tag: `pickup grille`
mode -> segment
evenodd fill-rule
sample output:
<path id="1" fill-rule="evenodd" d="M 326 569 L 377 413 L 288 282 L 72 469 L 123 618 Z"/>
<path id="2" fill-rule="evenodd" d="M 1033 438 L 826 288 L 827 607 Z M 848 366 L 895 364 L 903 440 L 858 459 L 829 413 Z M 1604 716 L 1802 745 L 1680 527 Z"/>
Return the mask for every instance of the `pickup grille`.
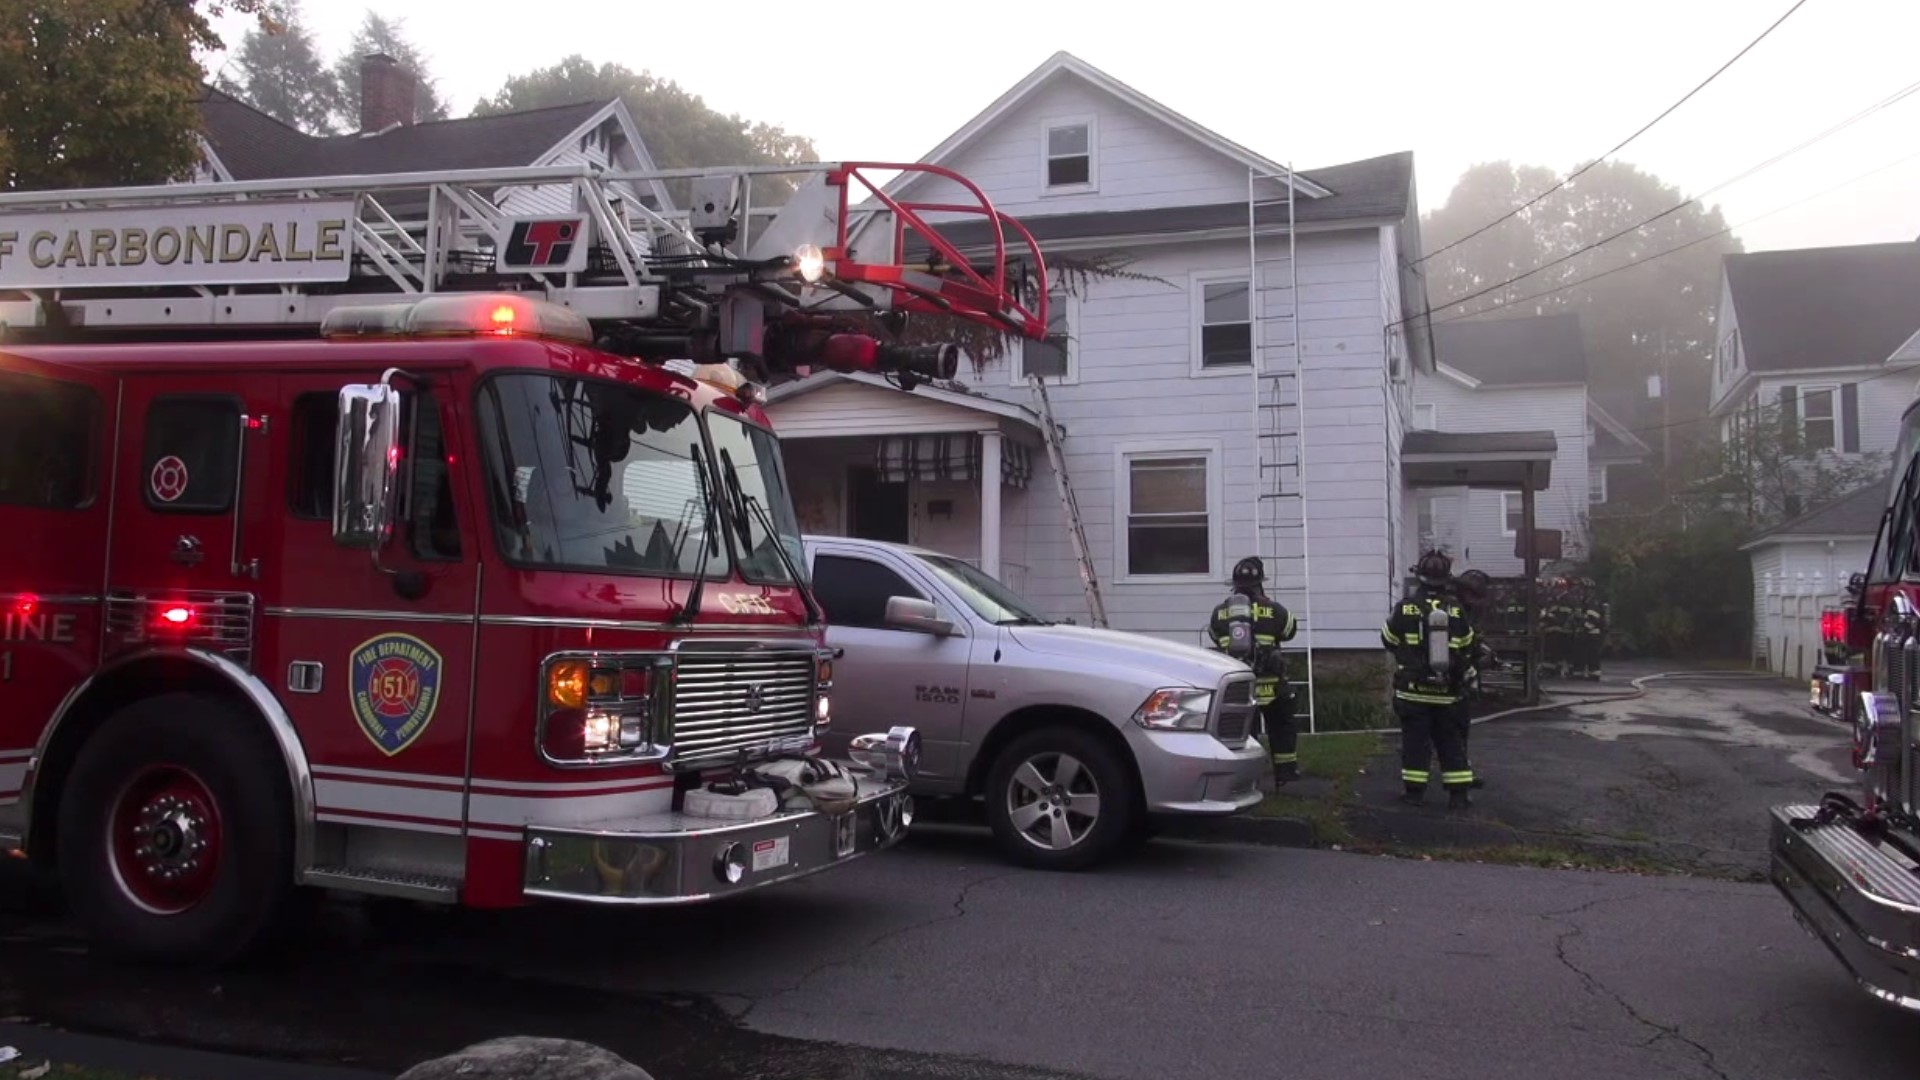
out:
<path id="1" fill-rule="evenodd" d="M 1255 710 L 1252 698 L 1252 680 L 1245 677 L 1227 683 L 1222 692 L 1215 722 L 1215 736 L 1221 742 L 1230 745 L 1242 743 L 1249 735 Z"/>
<path id="2" fill-rule="evenodd" d="M 769 748 L 803 748 L 811 742 L 815 687 L 815 661 L 812 652 L 777 652 L 711 655 L 690 652 L 677 657 L 673 702 L 672 759 L 679 763 L 719 762 L 745 752 L 756 756 Z"/>

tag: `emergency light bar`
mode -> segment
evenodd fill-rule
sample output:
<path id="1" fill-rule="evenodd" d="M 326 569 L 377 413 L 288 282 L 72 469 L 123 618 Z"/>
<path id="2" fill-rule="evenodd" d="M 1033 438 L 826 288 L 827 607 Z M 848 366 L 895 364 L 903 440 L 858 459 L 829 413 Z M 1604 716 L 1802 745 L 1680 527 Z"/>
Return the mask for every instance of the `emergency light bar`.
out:
<path id="1" fill-rule="evenodd" d="M 577 312 L 556 303 L 510 292 L 436 295 L 409 302 L 339 307 L 327 313 L 319 327 L 323 338 L 491 336 L 521 337 L 592 343 L 593 334 L 589 321 Z"/>

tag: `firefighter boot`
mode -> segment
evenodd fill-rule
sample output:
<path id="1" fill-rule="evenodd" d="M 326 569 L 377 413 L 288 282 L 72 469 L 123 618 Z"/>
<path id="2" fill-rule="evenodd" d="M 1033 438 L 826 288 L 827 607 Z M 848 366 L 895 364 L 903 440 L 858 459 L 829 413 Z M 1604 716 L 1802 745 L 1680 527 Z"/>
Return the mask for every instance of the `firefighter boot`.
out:
<path id="1" fill-rule="evenodd" d="M 1467 787 L 1457 787 L 1449 789 L 1448 810 L 1466 810 L 1472 808 L 1472 799 Z"/>

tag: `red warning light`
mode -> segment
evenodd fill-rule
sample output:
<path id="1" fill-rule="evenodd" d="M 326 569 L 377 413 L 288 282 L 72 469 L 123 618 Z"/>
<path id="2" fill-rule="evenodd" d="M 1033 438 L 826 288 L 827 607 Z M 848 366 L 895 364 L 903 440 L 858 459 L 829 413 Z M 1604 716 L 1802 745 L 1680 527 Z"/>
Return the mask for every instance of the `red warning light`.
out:
<path id="1" fill-rule="evenodd" d="M 512 331 L 517 317 L 513 306 L 502 304 L 495 307 L 490 314 L 490 319 L 496 332 L 507 333 Z"/>
<path id="2" fill-rule="evenodd" d="M 14 612 L 21 616 L 30 616 L 36 612 L 40 602 L 38 596 L 34 594 L 21 594 L 16 597 L 13 604 Z"/>
<path id="3" fill-rule="evenodd" d="M 188 606 L 177 605 L 162 609 L 158 614 L 158 620 L 165 625 L 177 627 L 183 627 L 191 623 L 194 618 L 194 609 Z"/>

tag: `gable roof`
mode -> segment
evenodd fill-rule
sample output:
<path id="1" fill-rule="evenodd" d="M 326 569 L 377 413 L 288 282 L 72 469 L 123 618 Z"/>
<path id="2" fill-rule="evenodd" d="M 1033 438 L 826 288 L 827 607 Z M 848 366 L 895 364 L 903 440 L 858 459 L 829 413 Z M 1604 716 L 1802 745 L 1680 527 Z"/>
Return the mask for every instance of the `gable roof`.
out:
<path id="1" fill-rule="evenodd" d="M 1920 241 L 1905 242 L 1744 253 L 1724 256 L 1724 274 L 1733 302 L 1747 368 L 1754 372 L 1881 365 L 1920 328 Z"/>
<path id="2" fill-rule="evenodd" d="M 1294 221 L 1299 224 L 1335 224 L 1345 221 L 1385 220 L 1398 221 L 1408 216 L 1413 192 L 1413 153 L 1402 152 L 1297 174 L 1324 183 L 1328 196 L 1294 201 Z M 1214 230 L 1233 230 L 1244 238 L 1248 228 L 1248 204 L 1244 202 L 1179 206 L 1127 211 L 1094 211 L 1048 215 L 1022 215 L 1019 220 L 1041 244 L 1124 237 L 1182 237 Z M 988 225 L 977 220 L 938 224 L 940 235 L 960 248 L 983 246 L 992 241 Z M 1268 201 L 1255 207 L 1255 226 L 1265 228 L 1286 228 L 1287 206 Z M 925 250 L 910 238 L 907 251 Z"/>
<path id="3" fill-rule="evenodd" d="M 856 372 L 822 371 L 805 378 L 776 385 L 767 394 L 768 407 L 788 402 L 829 386 L 845 383 L 867 386 L 897 394 L 907 393 L 881 376 Z M 923 384 L 910 392 L 931 400 L 986 414 L 1013 420 L 1040 430 L 1040 420 L 1038 415 L 1026 407 L 988 397 Z"/>
<path id="4" fill-rule="evenodd" d="M 1578 314 L 1569 313 L 1540 316 L 1474 319 L 1437 323 L 1432 328 L 1438 361 L 1475 379 L 1484 387 L 1579 383 L 1587 382 L 1587 360 Z"/>
<path id="5" fill-rule="evenodd" d="M 1749 550 L 1772 541 L 1826 537 L 1870 538 L 1878 531 L 1888 494 L 1887 480 L 1883 478 L 1855 490 L 1804 514 L 1760 533 L 1742 546 L 1742 550 Z"/>
<path id="6" fill-rule="evenodd" d="M 1037 93 L 1042 87 L 1063 76 L 1077 77 L 1205 146 L 1258 172 L 1278 178 L 1287 175 L 1287 168 L 1195 122 L 1066 51 L 1058 51 L 919 160 L 924 164 L 939 164 L 966 148 L 993 126 L 997 120 Z M 1312 198 L 1330 194 L 1312 179 L 1296 174 L 1296 190 Z M 888 184 L 888 194 L 896 196 L 914 185 L 924 173 L 909 173 Z"/>
<path id="7" fill-rule="evenodd" d="M 614 97 L 521 111 L 403 125 L 379 133 L 318 136 L 306 134 L 217 89 L 208 86 L 200 104 L 203 138 L 233 180 L 248 180 L 390 174 L 530 166 L 611 117 L 620 121 L 646 168 L 653 168 L 652 159 L 624 104 Z M 655 197 L 667 206 L 664 188 L 655 182 Z"/>
<path id="8" fill-rule="evenodd" d="M 1637 463 L 1651 453 L 1651 447 L 1634 432 L 1619 421 L 1589 394 L 1587 401 L 1587 415 L 1595 430 L 1594 442 L 1589 449 L 1588 460 L 1593 463 Z"/>

